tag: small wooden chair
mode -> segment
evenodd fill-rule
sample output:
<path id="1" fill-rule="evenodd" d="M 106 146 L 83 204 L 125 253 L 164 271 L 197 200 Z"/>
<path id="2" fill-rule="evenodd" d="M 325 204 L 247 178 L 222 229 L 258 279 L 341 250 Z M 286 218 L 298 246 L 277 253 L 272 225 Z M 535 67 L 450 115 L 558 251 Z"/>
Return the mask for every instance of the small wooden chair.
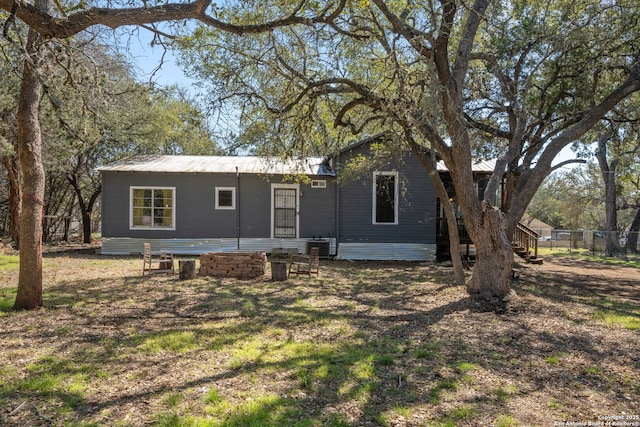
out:
<path id="1" fill-rule="evenodd" d="M 146 274 L 150 275 L 153 273 L 175 273 L 173 258 L 172 254 L 168 252 L 161 252 L 158 257 L 153 257 L 152 255 L 150 243 L 144 243 L 143 258 L 143 278 Z M 156 268 L 153 267 L 154 264 L 158 264 Z"/>
<path id="2" fill-rule="evenodd" d="M 310 276 L 313 274 L 319 275 L 319 247 L 311 247 L 309 255 L 299 254 L 292 254 L 289 260 L 290 264 L 289 269 L 289 275 L 294 274 L 298 275 L 303 274 Z"/>

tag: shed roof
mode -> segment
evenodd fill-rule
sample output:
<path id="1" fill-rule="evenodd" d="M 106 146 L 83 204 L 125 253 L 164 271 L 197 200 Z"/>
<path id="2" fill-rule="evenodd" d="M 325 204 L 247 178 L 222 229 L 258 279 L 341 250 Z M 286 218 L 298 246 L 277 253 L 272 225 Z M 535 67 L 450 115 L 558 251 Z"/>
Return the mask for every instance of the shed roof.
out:
<path id="1" fill-rule="evenodd" d="M 335 174 L 323 164 L 323 157 L 308 157 L 297 159 L 286 160 L 253 156 L 202 156 L 180 155 L 137 155 L 120 160 L 98 168 L 99 171 L 128 172 L 190 173 L 231 173 L 274 174 L 279 175 L 296 174 L 333 176 Z"/>
<path id="2" fill-rule="evenodd" d="M 550 232 L 554 227 L 538 219 L 525 214 L 520 221 L 537 232 L 538 230 L 545 231 L 550 231 L 547 233 L 541 233 L 544 235 L 550 235 Z"/>

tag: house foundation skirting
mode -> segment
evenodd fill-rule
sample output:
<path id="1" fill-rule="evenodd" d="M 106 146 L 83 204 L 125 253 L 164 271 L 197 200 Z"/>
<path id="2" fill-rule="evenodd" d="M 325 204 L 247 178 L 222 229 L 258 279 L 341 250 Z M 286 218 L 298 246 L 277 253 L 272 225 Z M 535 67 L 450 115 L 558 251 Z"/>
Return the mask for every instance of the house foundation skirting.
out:
<path id="1" fill-rule="evenodd" d="M 397 243 L 340 243 L 337 255 L 337 259 L 360 260 L 385 260 L 408 261 L 434 261 L 436 258 L 436 244 Z"/>
<path id="2" fill-rule="evenodd" d="M 238 249 L 238 239 L 233 238 L 223 239 L 159 239 L 143 238 L 103 237 L 101 253 L 105 255 L 129 255 L 142 253 L 144 242 L 151 242 L 153 252 L 166 251 L 178 255 L 198 255 L 211 252 L 223 252 L 244 251 L 248 252 L 263 251 L 270 253 L 273 248 L 295 248 L 301 253 L 305 253 L 307 244 L 311 239 L 281 239 L 259 238 L 240 238 Z M 393 260 L 416 261 L 432 261 L 436 259 L 436 244 L 400 243 L 340 243 L 337 251 L 336 246 L 336 239 L 331 237 L 329 253 L 339 259 L 360 260 Z"/>
<path id="3" fill-rule="evenodd" d="M 144 242 L 150 242 L 154 252 L 165 251 L 178 255 L 198 255 L 211 252 L 231 252 L 236 251 L 251 252 L 262 251 L 270 253 L 273 248 L 295 248 L 301 253 L 305 253 L 307 242 L 311 241 L 311 238 L 290 239 L 254 238 L 243 238 L 239 239 L 233 238 L 189 239 L 164 239 L 142 238 L 108 237 L 102 237 L 102 243 L 101 254 L 108 255 L 129 255 L 142 253 Z M 328 239 L 330 244 L 329 252 L 332 257 L 336 254 L 336 242 L 335 238 Z"/>

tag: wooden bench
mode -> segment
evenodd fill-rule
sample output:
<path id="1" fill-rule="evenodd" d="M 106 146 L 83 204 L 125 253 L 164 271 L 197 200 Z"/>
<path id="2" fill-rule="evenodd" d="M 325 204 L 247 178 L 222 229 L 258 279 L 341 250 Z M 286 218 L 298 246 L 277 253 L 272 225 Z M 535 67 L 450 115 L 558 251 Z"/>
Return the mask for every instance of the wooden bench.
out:
<path id="1" fill-rule="evenodd" d="M 292 254 L 289 259 L 290 264 L 289 269 L 289 275 L 294 274 L 298 275 L 302 274 L 310 276 L 312 274 L 319 275 L 319 247 L 312 247 L 309 252 L 309 255 L 299 254 Z"/>

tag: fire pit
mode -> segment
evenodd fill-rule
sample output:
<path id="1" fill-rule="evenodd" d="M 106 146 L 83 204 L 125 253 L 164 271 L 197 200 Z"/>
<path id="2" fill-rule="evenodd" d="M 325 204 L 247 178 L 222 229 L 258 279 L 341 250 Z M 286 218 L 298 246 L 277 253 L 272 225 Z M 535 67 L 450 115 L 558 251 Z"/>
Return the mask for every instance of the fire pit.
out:
<path id="1" fill-rule="evenodd" d="M 249 279 L 255 278 L 264 275 L 266 269 L 267 257 L 265 252 L 216 252 L 214 253 L 206 253 L 200 255 L 200 265 L 199 274 L 209 276 L 230 278 Z"/>

